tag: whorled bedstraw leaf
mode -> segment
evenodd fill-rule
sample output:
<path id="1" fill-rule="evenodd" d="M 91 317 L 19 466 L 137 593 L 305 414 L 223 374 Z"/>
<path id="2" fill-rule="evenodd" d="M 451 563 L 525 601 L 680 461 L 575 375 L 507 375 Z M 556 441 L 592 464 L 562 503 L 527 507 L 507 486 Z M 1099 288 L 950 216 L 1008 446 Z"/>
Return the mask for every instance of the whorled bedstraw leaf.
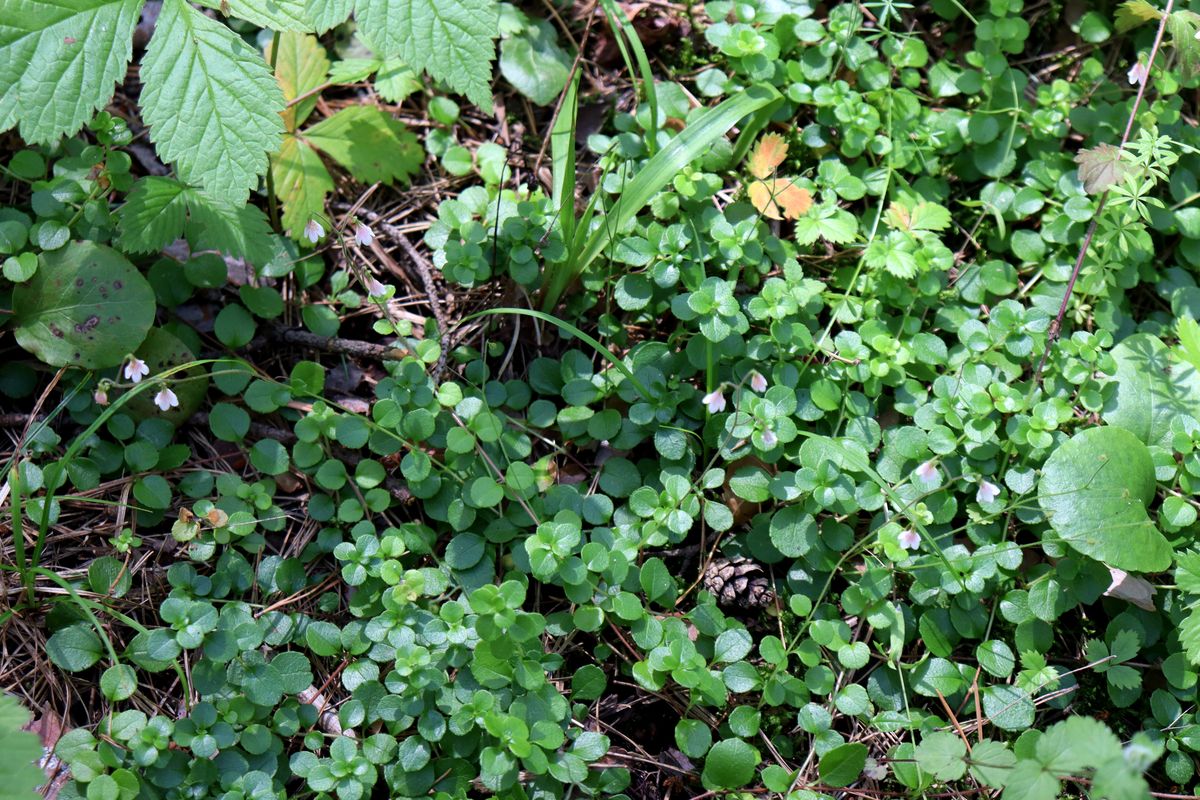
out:
<path id="1" fill-rule="evenodd" d="M 202 185 L 212 196 L 229 203 L 243 203 L 268 166 L 268 154 L 277 150 L 284 130 L 280 113 L 284 107 L 283 94 L 262 57 L 226 26 L 205 16 L 182 0 L 165 0 L 140 73 L 144 86 L 141 98 L 143 114 L 162 160 L 172 164 L 183 181 Z"/>
<path id="2" fill-rule="evenodd" d="M 1172 561 L 1171 546 L 1149 518 L 1146 505 L 1154 498 L 1156 487 L 1154 466 L 1148 447 L 1127 430 L 1110 425 L 1081 431 L 1058 447 L 1047 460 L 1038 487 L 1040 505 L 1054 529 L 1066 544 L 1081 553 L 1108 565 L 1135 572 L 1155 572 L 1167 569 Z"/>
<path id="3" fill-rule="evenodd" d="M 295 32 L 282 32 L 279 38 L 279 50 L 275 58 L 275 74 L 286 102 L 290 103 L 297 98 L 305 95 L 321 86 L 330 67 L 325 50 L 314 36 Z M 282 112 L 286 131 L 294 132 L 307 118 L 318 101 L 318 94 L 314 93 L 294 105 L 290 105 Z M 265 54 L 269 62 L 272 57 L 272 51 L 269 45 Z"/>
<path id="4" fill-rule="evenodd" d="M 498 3 L 494 0 L 355 0 L 355 14 L 360 34 L 374 52 L 386 56 L 398 56 L 414 70 L 424 70 L 484 109 L 491 109 L 491 63 L 495 56 L 494 40 L 498 33 Z"/>
<path id="5" fill-rule="evenodd" d="M 333 180 L 316 150 L 301 138 L 289 134 L 284 137 L 283 144 L 272 165 L 273 177 L 276 195 L 283 202 L 283 213 L 281 219 L 282 229 L 298 240 L 302 236 L 305 225 L 313 218 L 324 214 L 325 197 L 334 189 Z"/>
<path id="6" fill-rule="evenodd" d="M 1108 143 L 1101 143 L 1095 147 L 1079 151 L 1075 157 L 1075 161 L 1078 165 L 1078 175 L 1087 192 L 1094 195 L 1105 192 L 1112 186 L 1122 181 L 1128 173 L 1128 166 L 1123 160 L 1122 149 Z"/>
<path id="7" fill-rule="evenodd" d="M 331 157 L 343 166 L 358 180 L 366 183 L 387 182 L 400 179 L 406 182 L 419 169 L 424 153 L 417 139 L 404 125 L 382 109 L 373 106 L 357 105 L 347 108 L 305 130 L 302 135 L 305 140 Z"/>
<path id="8" fill-rule="evenodd" d="M 122 80 L 132 53 L 132 36 L 144 0 L 74 0 L 70 2 L 48 2 L 44 0 L 12 0 L 0 8 L 0 132 L 19 124 L 19 134 L 28 143 L 49 143 L 64 135 L 73 134 L 111 99 L 116 83 Z"/>

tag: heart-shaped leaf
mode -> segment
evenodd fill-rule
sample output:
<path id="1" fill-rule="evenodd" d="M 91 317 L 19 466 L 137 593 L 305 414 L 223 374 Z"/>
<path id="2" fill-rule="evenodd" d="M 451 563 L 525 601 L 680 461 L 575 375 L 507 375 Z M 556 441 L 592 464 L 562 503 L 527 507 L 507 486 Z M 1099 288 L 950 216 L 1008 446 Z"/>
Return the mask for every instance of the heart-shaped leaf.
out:
<path id="1" fill-rule="evenodd" d="M 1149 450 L 1136 436 L 1122 428 L 1107 426 L 1082 431 L 1058 447 L 1045 464 L 1039 486 L 1039 502 L 1054 529 L 1067 544 L 1081 553 L 1108 565 L 1135 572 L 1155 572 L 1167 569 L 1172 561 L 1170 545 L 1149 518 L 1147 506 L 1155 495 L 1155 471 Z"/>

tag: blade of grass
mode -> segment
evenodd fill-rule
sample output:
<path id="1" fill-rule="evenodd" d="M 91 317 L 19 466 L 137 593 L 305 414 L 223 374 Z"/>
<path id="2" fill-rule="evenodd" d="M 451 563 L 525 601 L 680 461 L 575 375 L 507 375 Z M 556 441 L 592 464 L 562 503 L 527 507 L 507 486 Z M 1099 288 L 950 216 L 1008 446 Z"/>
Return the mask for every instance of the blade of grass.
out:
<path id="1" fill-rule="evenodd" d="M 545 312 L 529 309 L 509 307 L 502 307 L 483 310 L 463 318 L 460 325 L 477 318 L 485 316 L 511 314 L 532 317 L 552 324 L 588 345 L 601 357 L 608 362 L 628 379 L 630 383 L 647 402 L 654 402 L 653 396 L 635 376 L 626 364 L 611 353 L 598 340 L 571 324 Z"/>
<path id="2" fill-rule="evenodd" d="M 648 152 L 653 156 L 658 150 L 657 136 L 658 130 L 658 102 L 655 82 L 645 50 L 634 27 L 626 15 L 613 0 L 601 0 L 606 15 L 614 33 L 614 37 L 632 78 L 636 80 L 640 71 L 643 93 L 649 106 L 650 118 L 646 139 Z M 628 49 L 633 51 L 637 66 L 636 71 Z M 626 48 L 625 39 L 629 44 L 629 49 Z"/>
<path id="3" fill-rule="evenodd" d="M 750 122 L 740 135 L 737 150 L 764 126 L 782 97 L 772 87 L 754 86 L 699 114 L 692 123 L 647 162 L 621 193 L 608 215 L 611 219 L 588 234 L 582 249 L 559 268 L 552 271 L 548 276 L 542 302 L 542 311 L 552 310 L 566 289 L 610 243 L 614 234 L 619 234 L 636 214 L 685 167 L 705 152 L 741 120 L 751 116 Z"/>
<path id="4" fill-rule="evenodd" d="M 552 202 L 557 214 L 563 241 L 569 246 L 574 236 L 576 221 L 575 214 L 576 152 L 575 140 L 578 106 L 577 97 L 580 74 L 577 71 L 569 85 L 551 133 L 552 172 L 553 182 Z"/>

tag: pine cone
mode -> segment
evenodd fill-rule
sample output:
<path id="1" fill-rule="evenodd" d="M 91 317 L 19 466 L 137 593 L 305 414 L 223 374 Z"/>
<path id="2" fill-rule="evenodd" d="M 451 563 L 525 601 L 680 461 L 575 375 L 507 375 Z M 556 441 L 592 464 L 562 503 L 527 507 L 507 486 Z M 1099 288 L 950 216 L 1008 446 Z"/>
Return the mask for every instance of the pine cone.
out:
<path id="1" fill-rule="evenodd" d="M 717 598 L 719 605 L 749 609 L 766 608 L 774 599 L 774 592 L 769 578 L 760 564 L 745 557 L 739 556 L 732 559 L 724 558 L 716 558 L 708 564 L 704 576 L 704 587 Z"/>

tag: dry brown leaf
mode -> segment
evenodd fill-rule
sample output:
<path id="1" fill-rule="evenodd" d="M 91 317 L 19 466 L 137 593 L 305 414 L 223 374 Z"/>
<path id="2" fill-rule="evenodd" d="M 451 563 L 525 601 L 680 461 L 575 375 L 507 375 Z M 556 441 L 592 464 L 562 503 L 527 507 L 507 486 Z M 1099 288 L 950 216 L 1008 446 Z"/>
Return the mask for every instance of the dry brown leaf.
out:
<path id="1" fill-rule="evenodd" d="M 758 211 L 768 218 L 779 220 L 786 219 L 794 220 L 805 214 L 812 205 L 812 197 L 809 191 L 799 186 L 789 177 L 755 181 L 749 185 L 747 190 L 750 201 Z"/>
<path id="2" fill-rule="evenodd" d="M 1147 611 L 1156 611 L 1152 598 L 1157 590 L 1150 582 L 1139 576 L 1129 574 L 1123 570 L 1117 568 L 1109 567 L 1112 580 L 1110 587 L 1104 592 L 1104 596 L 1112 597 L 1125 600 Z"/>
<path id="3" fill-rule="evenodd" d="M 758 143 L 748 159 L 748 169 L 753 176 L 760 179 L 765 179 L 772 175 L 788 154 L 788 145 L 782 137 L 776 134 L 766 134 Z"/>

